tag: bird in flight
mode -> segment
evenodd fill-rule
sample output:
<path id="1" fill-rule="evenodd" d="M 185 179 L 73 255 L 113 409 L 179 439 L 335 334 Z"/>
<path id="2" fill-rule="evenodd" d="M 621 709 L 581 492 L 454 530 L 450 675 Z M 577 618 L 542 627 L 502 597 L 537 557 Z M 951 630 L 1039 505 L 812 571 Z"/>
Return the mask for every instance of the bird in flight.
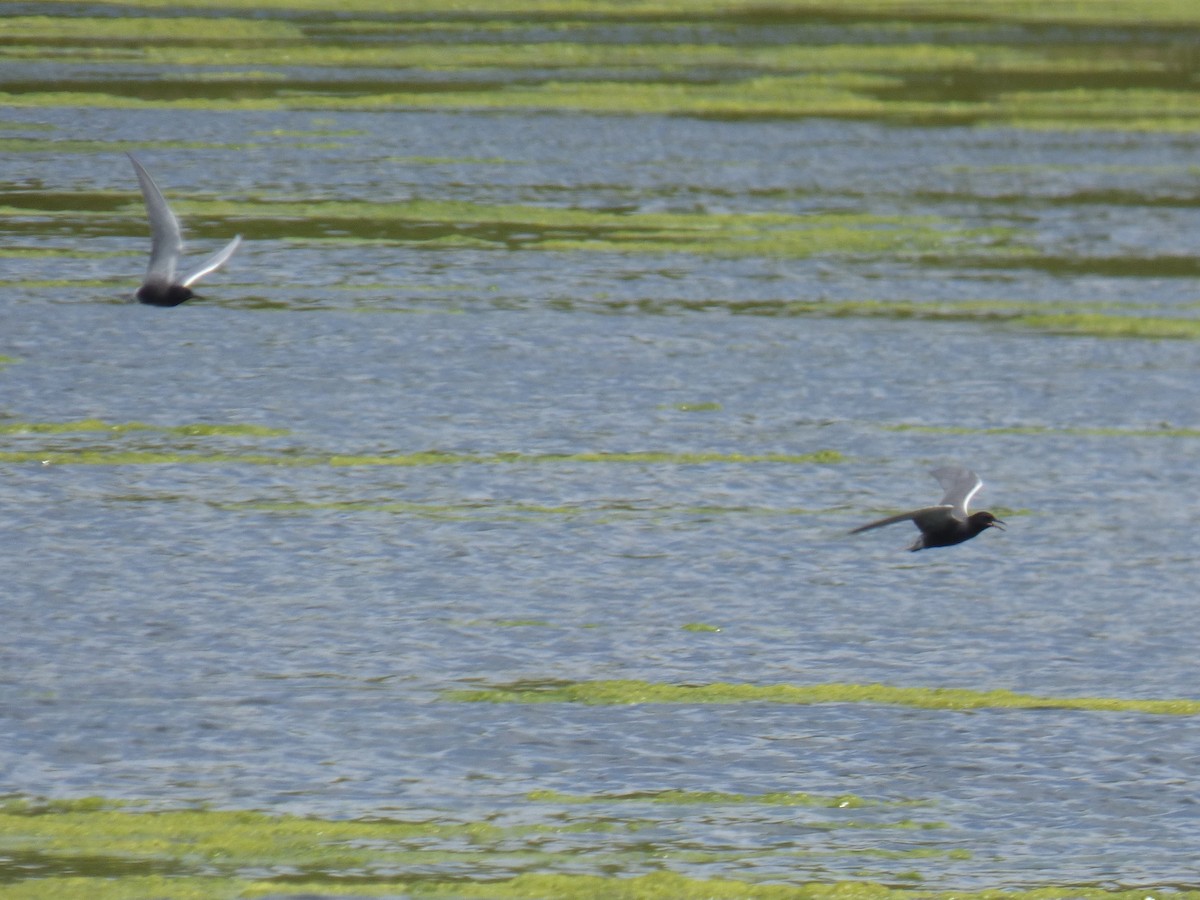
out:
<path id="1" fill-rule="evenodd" d="M 136 298 L 140 303 L 166 307 L 176 306 L 193 297 L 191 286 L 201 278 L 223 265 L 234 253 L 241 241 L 240 235 L 189 273 L 177 279 L 176 269 L 183 247 L 181 231 L 178 221 L 151 176 L 132 154 L 127 154 L 136 172 L 151 226 L 152 242 L 150 261 L 143 283 L 136 293 Z"/>
<path id="2" fill-rule="evenodd" d="M 969 512 L 970 501 L 984 484 L 975 472 L 959 466 L 945 466 L 932 470 L 931 474 L 938 480 L 945 492 L 939 504 L 891 516 L 853 529 L 850 533 L 854 534 L 910 519 L 922 533 L 908 549 L 915 552 L 926 548 L 952 546 L 974 537 L 986 529 L 994 527 L 1004 531 L 1004 523 L 989 511 Z"/>

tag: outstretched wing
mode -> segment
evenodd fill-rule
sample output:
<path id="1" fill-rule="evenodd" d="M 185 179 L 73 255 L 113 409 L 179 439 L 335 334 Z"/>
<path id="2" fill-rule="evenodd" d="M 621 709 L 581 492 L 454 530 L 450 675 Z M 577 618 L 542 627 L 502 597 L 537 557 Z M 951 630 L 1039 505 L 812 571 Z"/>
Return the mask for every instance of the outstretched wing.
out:
<path id="1" fill-rule="evenodd" d="M 895 515 L 852 529 L 849 533 L 854 534 L 900 522 L 910 520 L 919 528 L 924 531 L 931 526 L 936 527 L 948 517 L 953 515 L 953 508 L 946 505 L 937 505 Z"/>
<path id="2" fill-rule="evenodd" d="M 232 241 L 205 261 L 181 280 L 181 286 L 189 287 L 201 278 L 223 265 L 234 253 L 240 244 L 241 240 L 240 235 L 235 237 Z"/>
<path id="3" fill-rule="evenodd" d="M 952 507 L 954 517 L 965 521 L 969 514 L 969 504 L 984 483 L 975 472 L 960 466 L 946 466 L 935 469 L 930 472 L 940 483 L 945 492 L 939 505 Z"/>
<path id="4" fill-rule="evenodd" d="M 151 255 L 145 279 L 146 283 L 161 282 L 168 285 L 173 282 L 177 262 L 182 251 L 182 239 L 179 223 L 153 179 L 136 158 L 127 153 L 137 175 L 151 227 L 152 237 Z"/>

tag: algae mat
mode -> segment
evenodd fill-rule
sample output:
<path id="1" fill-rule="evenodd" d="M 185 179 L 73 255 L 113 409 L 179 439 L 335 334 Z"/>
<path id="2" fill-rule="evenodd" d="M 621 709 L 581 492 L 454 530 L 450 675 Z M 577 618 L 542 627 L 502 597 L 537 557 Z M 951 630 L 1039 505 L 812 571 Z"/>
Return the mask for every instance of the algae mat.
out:
<path id="1" fill-rule="evenodd" d="M 1156 52 L 1167 34 L 1173 49 L 1200 26 L 1194 5 L 1178 2 L 1008 4 L 955 2 L 904 4 L 871 2 L 827 3 L 482 3 L 467 9 L 431 4 L 281 2 L 224 6 L 216 16 L 163 15 L 157 4 L 122 4 L 120 17 L 99 15 L 104 3 L 80 17 L 60 14 L 55 3 L 39 4 L 43 14 L 10 17 L 0 58 L 15 63 L 52 59 L 67 67 L 56 90 L 22 77 L 0 84 L 0 106 L 186 107 L 200 109 L 486 109 L 684 115 L 734 119 L 827 116 L 902 122 L 1157 130 L 1193 129 L 1200 115 L 1191 56 L 1183 49 Z M 90 75 L 108 68 L 117 76 L 88 85 L 82 66 Z M 152 67 L 158 77 L 148 82 L 131 74 L 130 67 Z M 330 69 L 361 73 L 353 79 L 327 77 Z"/>
<path id="2" fill-rule="evenodd" d="M 1187 716 L 1200 714 L 1200 699 L 1146 700 L 1093 697 L 1043 697 L 1022 695 L 1009 691 L 975 691 L 947 688 L 909 688 L 878 684 L 780 685 L 723 684 L 703 685 L 669 685 L 627 681 L 560 684 L 545 682 L 485 689 L 456 690 L 445 694 L 446 698 L 463 702 L 519 703 L 571 702 L 603 705 L 654 703 L 772 703 L 804 705 L 818 703 L 880 703 L 944 710 L 999 709 L 1060 709 L 1143 713 Z"/>
<path id="3" fill-rule="evenodd" d="M 664 856 L 635 834 L 655 827 L 646 803 L 673 810 L 691 808 L 694 815 L 718 815 L 731 808 L 819 806 L 840 812 L 805 824 L 812 829 L 851 829 L 856 836 L 841 852 L 879 866 L 937 855 L 966 862 L 973 854 L 953 847 L 903 851 L 864 848 L 861 838 L 886 835 L 888 828 L 938 830 L 937 822 L 855 817 L 865 802 L 855 797 L 821 798 L 804 795 L 731 795 L 672 792 L 638 796 L 565 797 L 544 792 L 528 797 L 528 808 L 554 812 L 537 824 L 457 823 L 387 819 L 356 821 L 305 818 L 203 808 L 148 810 L 99 798 L 49 802 L 10 797 L 0 815 L 1 891 L 5 897 L 120 898 L 244 898 L 268 896 L 373 896 L 527 898 L 730 898 L 773 900 L 818 900 L 822 898 L 875 898 L 909 900 L 958 897 L 1053 900 L 1074 897 L 1146 900 L 1147 891 L 1046 887 L 1024 891 L 934 891 L 868 881 L 781 883 L 748 879 L 688 877 L 670 869 L 674 863 L 715 864 L 733 856 L 728 850 L 698 847 Z M 811 856 L 780 848 L 756 852 L 760 866 L 771 855 L 810 868 L 837 850 Z M 589 840 L 612 841 L 615 834 L 629 837 L 599 857 L 585 849 Z M 569 871 L 588 864 L 637 874 L 609 876 Z M 562 813 L 579 804 L 603 804 L 606 812 L 593 815 Z M 1191 898 L 1198 892 L 1172 891 L 1167 896 Z"/>
<path id="4" fill-rule="evenodd" d="M 1075 240 L 1047 247 L 1059 209 L 1081 206 L 1143 212 L 1195 208 L 1192 173 L 1153 159 L 1092 164 L 1088 146 L 1112 144 L 1114 134 L 1183 141 L 1197 126 L 1196 62 L 1187 45 L 1200 24 L 1189 3 L 1148 1 L 1127 4 L 815 3 L 498 3 L 463 9 L 413 2 L 389 17 L 378 3 L 281 2 L 262 7 L 132 4 L 79 10 L 49 1 L 6 19 L 0 146 L 17 156 L 117 154 L 126 149 L 274 158 L 248 185 L 168 186 L 168 193 L 203 241 L 235 229 L 277 254 L 320 253 L 338 268 L 347 257 L 356 277 L 239 285 L 226 302 L 247 308 L 384 307 L 462 309 L 455 301 L 479 302 L 479 293 L 438 278 L 363 268 L 369 256 L 543 253 L 556 258 L 526 266 L 614 267 L 631 279 L 743 260 L 776 283 L 808 260 L 858 271 L 878 289 L 853 297 L 797 285 L 752 298 L 662 290 L 635 292 L 561 284 L 536 302 L 519 289 L 492 300 L 506 307 L 533 302 L 592 311 L 888 318 L 1000 325 L 1038 333 L 1160 340 L 1197 337 L 1194 297 L 1165 303 L 1151 280 L 1195 278 L 1198 269 L 1185 242 L 1131 253 L 1125 240 L 1080 254 Z M 535 174 L 517 197 L 496 189 L 530 164 L 520 153 L 499 153 L 492 129 L 503 118 L 548 137 L 547 119 L 634 119 L 651 140 L 664 117 L 751 128 L 833 121 L 929 130 L 970 128 L 985 146 L 997 132 L 1077 134 L 1071 162 L 1023 162 L 1004 150 L 986 164 L 944 164 L 927 185 L 903 186 L 911 160 L 879 164 L 898 176 L 865 191 L 857 178 L 826 195 L 824 139 L 763 146 L 763 157 L 809 175 L 810 184 L 745 184 L 736 142 L 705 163 L 716 184 L 695 173 L 671 184 L 640 177 L 633 192 L 604 175 L 583 186 Z M 80 264 L 78 277 L 64 281 L 53 262 L 0 285 L 49 298 L 82 290 L 116 303 L 139 270 L 129 248 L 146 230 L 135 189 L 47 190 L 26 177 L 0 187 L 0 202 L 14 246 L 2 252 L 27 264 L 48 253 Z M 382 183 L 349 199 L 314 185 L 275 190 L 273 172 L 290 165 L 331 172 L 342 158 L 374 147 L 381 149 Z M 422 114 L 480 123 L 467 153 L 391 144 L 409 131 L 391 120 Z M 1004 289 L 1033 273 L 1052 283 L 1108 277 L 1140 281 L 1124 298 L 1092 285 L 1010 299 Z M 963 279 L 949 295 L 926 297 L 925 283 L 896 291 L 876 282 L 880 261 L 936 279 Z M 195 133 L 184 124 L 193 116 L 228 120 L 229 132 Z M 496 182 L 481 196 L 463 196 L 470 170 Z M 110 250 L 80 245 L 80 233 L 110 241 Z M 97 121 L 77 133 L 71 126 L 84 113 Z"/>

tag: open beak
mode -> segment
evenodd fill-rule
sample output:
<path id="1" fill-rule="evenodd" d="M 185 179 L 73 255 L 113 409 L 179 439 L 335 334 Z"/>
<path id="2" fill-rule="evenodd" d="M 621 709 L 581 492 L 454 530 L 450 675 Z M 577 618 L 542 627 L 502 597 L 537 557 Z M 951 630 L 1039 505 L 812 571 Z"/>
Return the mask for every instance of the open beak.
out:
<path id="1" fill-rule="evenodd" d="M 1005 524 L 1002 520 L 994 519 L 990 524 L 989 522 L 990 527 L 994 527 L 1004 531 L 1006 530 Z"/>

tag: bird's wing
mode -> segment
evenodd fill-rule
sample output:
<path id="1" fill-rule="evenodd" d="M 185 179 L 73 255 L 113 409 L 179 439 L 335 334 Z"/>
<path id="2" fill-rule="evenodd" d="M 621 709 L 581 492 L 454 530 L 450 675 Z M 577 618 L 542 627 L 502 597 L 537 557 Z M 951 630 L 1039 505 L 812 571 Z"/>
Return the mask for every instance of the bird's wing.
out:
<path id="1" fill-rule="evenodd" d="M 970 502 L 984 483 L 974 471 L 958 466 L 945 466 L 932 470 L 931 474 L 938 480 L 945 492 L 939 505 L 952 507 L 954 516 L 962 520 L 966 519 L 969 514 L 968 510 Z"/>
<path id="2" fill-rule="evenodd" d="M 215 270 L 225 263 L 234 253 L 240 244 L 241 240 L 240 234 L 219 251 L 207 259 L 203 263 L 181 280 L 181 286 L 189 287 L 201 278 Z"/>
<path id="3" fill-rule="evenodd" d="M 145 278 L 145 282 L 162 282 L 168 284 L 173 282 L 176 265 L 182 250 L 182 239 L 179 223 L 153 179 L 136 158 L 127 153 L 135 171 L 140 185 L 152 232 L 152 244 L 150 260 Z"/>
<path id="4" fill-rule="evenodd" d="M 891 516 L 856 528 L 848 533 L 853 534 L 863 532 L 903 521 L 910 520 L 923 531 L 930 525 L 937 526 L 948 516 L 954 514 L 951 506 L 939 505 L 911 511 Z"/>

